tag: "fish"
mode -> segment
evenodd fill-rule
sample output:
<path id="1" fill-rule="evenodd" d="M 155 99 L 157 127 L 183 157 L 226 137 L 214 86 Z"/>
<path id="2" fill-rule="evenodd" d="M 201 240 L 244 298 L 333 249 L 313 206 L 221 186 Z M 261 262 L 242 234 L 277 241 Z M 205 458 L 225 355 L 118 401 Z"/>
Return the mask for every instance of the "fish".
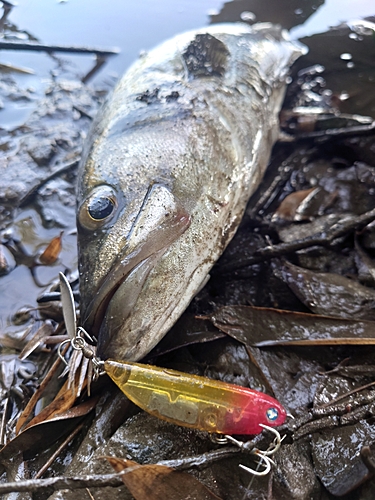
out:
<path id="1" fill-rule="evenodd" d="M 249 199 L 261 181 L 279 131 L 278 116 L 284 97 L 290 66 L 305 50 L 304 46 L 289 39 L 288 34 L 278 26 L 266 22 L 250 26 L 241 22 L 214 25 L 178 35 L 141 56 L 125 73 L 97 115 L 85 143 L 78 171 L 77 198 L 78 253 L 81 297 L 80 314 L 82 327 L 97 339 L 97 354 L 103 359 L 137 361 L 146 356 L 174 324 L 207 280 L 211 269 L 235 234 Z"/>

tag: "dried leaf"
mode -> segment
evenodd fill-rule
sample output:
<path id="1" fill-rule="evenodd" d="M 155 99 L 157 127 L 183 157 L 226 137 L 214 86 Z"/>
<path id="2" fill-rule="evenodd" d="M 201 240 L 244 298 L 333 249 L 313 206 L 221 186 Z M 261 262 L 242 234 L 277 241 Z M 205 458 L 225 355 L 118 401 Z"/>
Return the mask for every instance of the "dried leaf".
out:
<path id="1" fill-rule="evenodd" d="M 68 372 L 68 389 L 74 388 L 75 386 L 75 382 L 77 378 L 77 374 L 81 367 L 81 365 L 83 358 L 83 354 L 81 350 L 73 350 L 72 354 L 69 360 L 68 365 L 65 369 L 62 375 L 63 377 L 66 371 Z"/>
<path id="2" fill-rule="evenodd" d="M 304 220 L 303 214 L 304 208 L 315 195 L 319 192 L 320 188 L 312 187 L 312 188 L 304 190 L 297 191 L 292 193 L 285 197 L 275 212 L 273 219 L 279 219 L 293 221 L 297 221 Z"/>
<path id="3" fill-rule="evenodd" d="M 348 494 L 369 478 L 369 471 L 363 461 L 360 454 L 361 449 L 365 443 L 373 443 L 375 438 L 374 426 L 365 421 L 361 421 L 355 425 L 340 427 L 335 429 L 325 430 L 312 434 L 311 441 L 315 470 L 317 475 L 323 484 L 332 495 L 336 497 L 341 497 Z M 345 450 L 345 452 L 339 453 L 327 453 L 327 448 L 321 444 L 323 442 L 329 443 L 330 450 Z M 353 492 L 350 498 L 354 497 Z"/>
<path id="4" fill-rule="evenodd" d="M 267 308 L 247 306 L 227 306 L 218 310 L 212 315 L 211 319 L 215 326 L 234 338 L 248 346 L 258 347 L 276 345 L 335 345 L 340 344 L 375 345 L 375 321 L 362 321 L 303 313 Z"/>
<path id="5" fill-rule="evenodd" d="M 43 343 L 45 339 L 53 334 L 54 330 L 51 321 L 45 321 L 35 334 L 25 346 L 18 357 L 22 360 L 26 359 L 37 347 Z"/>
<path id="6" fill-rule="evenodd" d="M 222 333 L 214 327 L 210 321 L 203 321 L 190 313 L 185 313 L 183 317 L 175 324 L 167 334 L 157 345 L 151 352 L 148 357 L 152 359 L 153 358 L 161 355 L 192 344 L 209 342 L 223 337 Z"/>
<path id="7" fill-rule="evenodd" d="M 6 246 L 2 244 L 0 244 L 0 275 L 4 275 L 9 273 L 15 268 L 16 264 L 16 262 L 13 255 L 12 254 Z"/>
<path id="8" fill-rule="evenodd" d="M 21 452 L 26 452 L 31 456 L 38 453 L 40 450 L 44 450 L 54 443 L 62 436 L 71 432 L 78 423 L 77 421 L 91 412 L 98 402 L 98 397 L 94 397 L 68 410 L 54 418 L 29 427 L 18 435 L 0 450 L 0 459 L 5 460 L 13 457 Z"/>
<path id="9" fill-rule="evenodd" d="M 69 387 L 69 381 L 66 381 L 54 400 L 39 413 L 34 417 L 26 427 L 26 429 L 31 426 L 35 425 L 42 422 L 46 420 L 52 419 L 64 413 L 72 408 L 77 398 L 77 390 L 76 390 L 79 374 L 77 372 L 77 376 L 73 387 Z"/>
<path id="10" fill-rule="evenodd" d="M 26 406 L 19 418 L 16 425 L 16 434 L 18 434 L 25 424 L 29 419 L 34 409 L 36 404 L 41 397 L 44 392 L 50 381 L 56 373 L 62 361 L 58 357 L 40 384 L 39 387 L 32 396 Z M 68 347 L 67 345 L 62 353 L 63 354 L 67 351 Z"/>
<path id="11" fill-rule="evenodd" d="M 122 475 L 122 480 L 136 500 L 180 500 L 184 499 L 205 500 L 221 500 L 217 496 L 193 476 L 189 474 L 177 471 L 165 466 L 159 465 L 140 465 L 133 461 L 129 460 L 112 457 L 105 457 L 115 470 L 119 472 L 129 469 L 128 473 Z"/>
<path id="12" fill-rule="evenodd" d="M 375 320 L 375 291 L 339 274 L 316 272 L 296 266 L 288 262 L 279 262 L 274 268 L 274 273 L 287 284 L 299 299 L 312 311 L 319 314 L 344 318 L 355 319 Z"/>
<path id="13" fill-rule="evenodd" d="M 80 374 L 79 376 L 78 385 L 76 393 L 76 398 L 80 397 L 82 391 L 87 384 L 88 380 L 88 369 L 90 362 L 89 358 L 83 357 L 81 364 Z"/>
<path id="14" fill-rule="evenodd" d="M 60 235 L 52 239 L 42 254 L 40 255 L 39 260 L 43 265 L 51 265 L 55 263 L 61 251 L 62 247 L 62 239 L 63 231 L 61 231 Z"/>
<path id="15" fill-rule="evenodd" d="M 358 239 L 358 235 L 355 238 L 355 248 L 358 254 L 358 257 L 365 267 L 368 273 L 371 277 L 374 282 L 375 280 L 375 262 L 365 251 L 362 247 Z M 359 268 L 358 264 L 357 262 L 357 265 Z"/>

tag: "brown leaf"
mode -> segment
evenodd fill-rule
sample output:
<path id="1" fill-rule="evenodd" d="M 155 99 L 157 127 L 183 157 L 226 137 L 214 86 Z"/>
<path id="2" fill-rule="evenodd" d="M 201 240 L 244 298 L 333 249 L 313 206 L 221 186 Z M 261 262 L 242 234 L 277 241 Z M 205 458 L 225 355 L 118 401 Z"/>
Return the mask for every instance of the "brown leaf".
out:
<path id="1" fill-rule="evenodd" d="M 275 212 L 273 218 L 285 220 L 296 221 L 303 220 L 303 216 L 301 216 L 303 209 L 303 205 L 308 203 L 317 193 L 319 190 L 319 188 L 314 187 L 304 190 L 297 191 L 292 193 L 285 197 Z"/>
<path id="2" fill-rule="evenodd" d="M 56 417 L 59 415 L 64 413 L 72 408 L 76 400 L 77 396 L 77 389 L 76 389 L 79 376 L 79 373 L 77 373 L 76 382 L 73 387 L 69 387 L 69 381 L 66 381 L 54 400 L 32 419 L 26 427 L 27 428 L 31 426 Z"/>
<path id="3" fill-rule="evenodd" d="M 16 262 L 13 255 L 12 254 L 6 246 L 2 244 L 0 244 L 0 275 L 4 275 L 9 273 L 15 268 L 16 264 Z"/>
<path id="4" fill-rule="evenodd" d="M 115 470 L 119 472 L 129 469 L 127 473 L 122 475 L 122 480 L 136 500 L 182 500 L 186 499 L 197 500 L 221 500 L 217 496 L 193 476 L 186 473 L 176 471 L 168 467 L 160 465 L 140 465 L 133 461 L 129 460 L 112 457 L 105 457 Z"/>
<path id="5" fill-rule="evenodd" d="M 55 263 L 61 251 L 62 247 L 62 239 L 63 231 L 61 231 L 60 235 L 52 239 L 42 254 L 40 255 L 39 260 L 43 265 L 51 265 Z"/>
<path id="6" fill-rule="evenodd" d="M 6 460 L 13 457 L 21 452 L 26 452 L 31 456 L 38 453 L 39 451 L 44 450 L 54 443 L 61 437 L 69 433 L 78 425 L 77 421 L 91 412 L 98 402 L 98 397 L 94 397 L 66 411 L 55 418 L 30 426 L 19 434 L 4 447 L 0 450 L 0 456 L 1 460 Z"/>
<path id="7" fill-rule="evenodd" d="M 289 311 L 267 308 L 248 306 L 227 306 L 220 309 L 213 314 L 211 319 L 215 326 L 234 338 L 248 346 L 254 346 L 258 347 L 274 345 L 336 345 L 340 344 L 375 345 L 375 321 L 362 321 Z"/>
<path id="8" fill-rule="evenodd" d="M 41 327 L 37 331 L 32 338 L 28 341 L 26 345 L 22 350 L 19 356 L 20 359 L 23 360 L 27 358 L 39 345 L 43 343 L 45 339 L 53 334 L 54 330 L 51 321 L 46 321 L 48 322 L 43 323 Z"/>
<path id="9" fill-rule="evenodd" d="M 375 320 L 375 293 L 374 289 L 366 287 L 355 281 L 335 273 L 315 272 L 292 264 L 289 262 L 283 261 L 274 266 L 274 274 L 286 283 L 303 304 L 315 313 L 325 315 L 352 319 Z"/>
<path id="10" fill-rule="evenodd" d="M 58 357 L 55 361 L 35 392 L 30 399 L 27 404 L 19 418 L 16 425 L 16 433 L 17 435 L 29 419 L 38 401 L 39 400 L 57 371 L 62 360 Z M 63 356 L 68 349 L 68 345 L 66 345 L 62 353 Z"/>

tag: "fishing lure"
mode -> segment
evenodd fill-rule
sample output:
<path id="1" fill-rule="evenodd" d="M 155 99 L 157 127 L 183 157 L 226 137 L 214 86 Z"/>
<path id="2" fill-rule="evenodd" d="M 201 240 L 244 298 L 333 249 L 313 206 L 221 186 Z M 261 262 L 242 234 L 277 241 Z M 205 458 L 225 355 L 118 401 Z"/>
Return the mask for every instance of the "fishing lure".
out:
<path id="1" fill-rule="evenodd" d="M 130 400 L 147 412 L 159 418 L 170 422 L 179 425 L 219 434 L 258 434 L 264 430 L 259 424 L 274 426 L 280 425 L 285 421 L 286 413 L 283 407 L 273 398 L 260 392 L 231 384 L 173 370 L 136 363 L 108 360 L 103 365 L 105 371 Z"/>
<path id="2" fill-rule="evenodd" d="M 69 283 L 64 275 L 60 272 L 60 280 L 64 319 L 72 348 L 82 351 L 84 355 L 92 360 L 97 375 L 105 373 L 112 379 L 130 400 L 147 412 L 159 418 L 178 425 L 215 433 L 228 435 L 237 434 L 255 435 L 263 431 L 264 427 L 275 427 L 284 423 L 287 415 L 282 405 L 275 399 L 261 392 L 227 383 L 160 367 L 126 361 L 107 360 L 103 362 L 97 358 L 83 336 L 86 332 L 81 328 L 77 329 L 73 295 Z"/>

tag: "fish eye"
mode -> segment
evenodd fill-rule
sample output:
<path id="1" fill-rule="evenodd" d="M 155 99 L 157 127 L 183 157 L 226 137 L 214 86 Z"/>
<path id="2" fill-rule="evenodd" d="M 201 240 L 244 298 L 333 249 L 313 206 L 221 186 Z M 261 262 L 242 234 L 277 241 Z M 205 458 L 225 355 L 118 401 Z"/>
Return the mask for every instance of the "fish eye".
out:
<path id="1" fill-rule="evenodd" d="M 88 229 L 96 229 L 103 225 L 111 219 L 117 207 L 117 197 L 115 191 L 109 186 L 102 185 L 94 188 L 81 206 L 78 217 L 82 226 Z"/>
<path id="2" fill-rule="evenodd" d="M 92 219 L 97 220 L 102 220 L 110 216 L 113 210 L 115 205 L 114 200 L 108 197 L 104 196 L 100 196 L 90 201 L 87 208 L 88 212 Z"/>
<path id="3" fill-rule="evenodd" d="M 273 408 L 269 408 L 266 412 L 266 415 L 267 419 L 271 422 L 275 422 L 277 419 L 279 415 L 279 413 L 277 409 L 272 407 Z"/>

